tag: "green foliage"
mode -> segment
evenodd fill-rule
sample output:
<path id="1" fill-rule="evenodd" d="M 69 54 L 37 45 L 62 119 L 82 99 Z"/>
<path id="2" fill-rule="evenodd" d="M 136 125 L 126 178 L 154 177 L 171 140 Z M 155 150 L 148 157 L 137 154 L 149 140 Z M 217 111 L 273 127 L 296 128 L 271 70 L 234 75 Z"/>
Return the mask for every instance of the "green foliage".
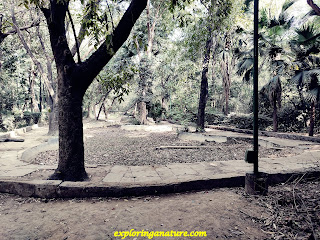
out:
<path id="1" fill-rule="evenodd" d="M 29 126 L 33 124 L 37 124 L 39 121 L 41 117 L 41 113 L 37 112 L 34 112 L 34 113 L 26 111 L 26 112 L 23 113 L 23 117 L 18 117 L 18 119 L 15 119 L 15 122 L 21 122 L 21 120 L 25 121 L 27 126 Z"/>
<path id="2" fill-rule="evenodd" d="M 150 117 L 152 117 L 155 122 L 159 122 L 161 117 L 162 117 L 164 113 L 165 115 L 166 110 L 162 107 L 160 102 L 156 101 L 158 102 L 156 102 L 148 105 L 150 106 L 147 106 L 148 112 Z"/>
<path id="3" fill-rule="evenodd" d="M 109 2 L 107 2 L 107 7 L 102 7 L 99 1 L 94 0 L 90 0 L 85 2 L 83 0 L 82 3 L 84 5 L 82 18 L 81 23 L 85 30 L 85 36 L 87 36 L 94 41 L 94 46 L 97 47 L 102 39 L 106 39 L 104 38 L 113 31 L 114 25 L 112 14 L 110 8 Z M 112 40 L 112 36 L 110 34 L 107 39 L 107 45 L 113 46 Z M 110 6 L 113 8 L 113 5 Z"/>
<path id="4" fill-rule="evenodd" d="M 236 115 L 234 114 L 229 116 L 222 122 L 226 125 L 229 125 L 237 128 L 244 129 L 248 129 L 252 130 L 253 128 L 253 114 L 240 115 Z M 260 130 L 265 130 L 270 126 L 272 125 L 272 120 L 271 118 L 264 115 L 259 115 L 258 121 L 259 129 Z"/>

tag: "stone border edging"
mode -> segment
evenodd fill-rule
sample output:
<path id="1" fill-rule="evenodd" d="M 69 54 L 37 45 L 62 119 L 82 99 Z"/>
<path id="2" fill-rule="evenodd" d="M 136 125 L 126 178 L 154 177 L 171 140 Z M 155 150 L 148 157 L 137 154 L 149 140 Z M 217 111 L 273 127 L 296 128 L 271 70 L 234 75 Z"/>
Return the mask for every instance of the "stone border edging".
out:
<path id="1" fill-rule="evenodd" d="M 273 132 L 263 131 L 259 131 L 259 135 L 261 136 L 272 137 L 287 139 L 293 140 L 308 141 L 320 143 L 320 138 L 308 136 L 304 136 L 291 134 L 285 133 Z M 215 129 L 219 130 L 235 132 L 240 133 L 249 134 L 253 134 L 253 131 L 251 130 L 235 128 L 224 126 L 218 126 L 208 125 L 207 128 Z"/>
<path id="2" fill-rule="evenodd" d="M 0 133 L 0 137 L 3 138 L 14 138 L 17 136 L 15 135 L 20 135 L 30 131 L 39 127 L 39 125 L 37 124 L 35 124 L 31 126 L 22 127 L 24 128 L 15 129 L 12 131 L 7 132 L 3 133 Z"/>
<path id="3" fill-rule="evenodd" d="M 155 195 L 175 193 L 190 191 L 194 191 L 207 190 L 217 188 L 243 187 L 245 182 L 245 176 L 233 176 L 235 177 L 200 180 L 196 180 L 185 182 L 176 182 L 158 185 L 154 184 L 138 185 L 120 185 L 116 186 L 106 185 L 92 185 L 88 182 L 64 182 L 56 180 L 42 180 L 20 181 L 0 180 L 0 192 L 14 194 L 26 197 L 34 197 L 47 199 L 58 198 L 79 198 L 102 197 L 114 197 L 137 196 Z M 269 174 L 269 185 L 273 185 L 281 183 L 293 181 L 298 177 L 306 176 L 309 178 L 320 178 L 320 171 L 314 171 L 312 172 L 305 172 Z"/>
<path id="4" fill-rule="evenodd" d="M 34 159 L 39 153 L 52 150 L 57 150 L 59 147 L 59 141 L 58 137 L 50 137 L 47 142 L 41 144 L 27 149 L 23 151 L 23 152 L 21 155 L 20 160 L 26 162 L 30 162 L 30 160 Z"/>

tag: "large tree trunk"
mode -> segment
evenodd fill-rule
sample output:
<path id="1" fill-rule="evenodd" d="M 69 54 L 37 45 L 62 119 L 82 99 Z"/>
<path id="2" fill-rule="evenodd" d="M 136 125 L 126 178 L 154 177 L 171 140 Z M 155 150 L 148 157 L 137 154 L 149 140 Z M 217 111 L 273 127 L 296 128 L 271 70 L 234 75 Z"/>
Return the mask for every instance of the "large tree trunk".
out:
<path id="1" fill-rule="evenodd" d="M 315 104 L 316 103 L 312 102 L 310 112 L 310 121 L 309 132 L 309 136 L 313 136 L 314 132 L 315 116 Z"/>
<path id="2" fill-rule="evenodd" d="M 83 96 L 82 92 L 75 91 L 77 90 L 71 87 L 73 82 L 76 81 L 75 76 L 68 76 L 61 72 L 65 71 L 60 69 L 58 79 L 59 89 L 58 87 L 58 92 L 59 118 L 58 116 L 59 124 L 59 162 L 58 167 L 55 172 L 49 179 L 60 179 L 66 181 L 81 181 L 87 179 L 87 174 L 84 165 L 84 156 L 83 133 L 82 110 L 82 104 Z"/>
<path id="3" fill-rule="evenodd" d="M 204 130 L 205 120 L 205 110 L 207 101 L 208 93 L 208 67 L 210 59 L 210 54 L 212 46 L 213 39 L 212 38 L 212 32 L 211 27 L 208 27 L 208 39 L 206 43 L 206 50 L 203 62 L 203 67 L 201 80 L 200 95 L 198 108 L 198 112 L 197 127 L 199 131 L 203 131 Z"/>
<path id="4" fill-rule="evenodd" d="M 146 102 L 142 101 L 141 100 L 138 104 L 138 113 L 139 119 L 138 119 L 141 125 L 146 125 L 147 123 L 147 113 Z"/>

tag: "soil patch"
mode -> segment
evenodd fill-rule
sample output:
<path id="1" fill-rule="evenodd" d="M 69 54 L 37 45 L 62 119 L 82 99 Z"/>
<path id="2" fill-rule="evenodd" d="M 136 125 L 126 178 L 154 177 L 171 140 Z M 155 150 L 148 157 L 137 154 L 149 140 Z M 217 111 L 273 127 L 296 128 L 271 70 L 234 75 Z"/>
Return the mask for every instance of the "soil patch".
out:
<path id="1" fill-rule="evenodd" d="M 31 198 L 24 198 L 7 194 L 0 194 L 0 212 L 2 221 L 0 221 L 0 236 L 4 239 L 66 239 L 70 240 L 77 239 L 122 239 L 114 236 L 114 231 L 129 231 L 133 229 L 137 231 L 206 231 L 207 237 L 194 239 L 300 239 L 320 239 L 320 188 L 319 180 L 302 183 L 301 179 L 292 183 L 269 188 L 269 196 L 248 196 L 242 188 L 206 191 L 168 195 L 124 198 L 115 198 L 69 199 L 65 200 L 57 199 L 50 200 Z M 130 240 L 149 239 L 145 238 L 126 237 Z M 162 237 L 155 237 L 152 239 L 165 239 Z M 181 237 L 171 239 L 191 239 Z"/>

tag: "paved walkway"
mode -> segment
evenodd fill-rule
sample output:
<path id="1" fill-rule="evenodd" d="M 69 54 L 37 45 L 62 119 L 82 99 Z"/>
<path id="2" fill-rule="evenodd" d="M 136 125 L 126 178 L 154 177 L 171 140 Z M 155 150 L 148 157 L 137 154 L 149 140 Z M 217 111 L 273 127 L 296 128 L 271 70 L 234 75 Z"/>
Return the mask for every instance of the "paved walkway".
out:
<path id="1" fill-rule="evenodd" d="M 28 180 L 21 180 L 27 175 L 40 170 L 54 170 L 57 166 L 36 165 L 27 162 L 39 152 L 57 148 L 57 139 L 46 136 L 48 128 L 33 126 L 31 131 L 25 132 L 20 131 L 20 137 L 26 140 L 22 142 L 0 142 L 0 192 L 14 193 L 19 195 L 51 198 L 60 197 L 102 197 L 106 196 L 115 197 L 127 195 L 138 195 L 167 193 L 214 188 L 215 187 L 235 187 L 244 185 L 244 177 L 246 173 L 252 172 L 253 166 L 243 161 L 218 161 L 210 162 L 169 164 L 165 166 L 120 166 L 90 165 L 86 167 L 89 175 L 93 176 L 90 181 L 80 182 L 65 182 L 40 179 Z M 299 175 L 310 172 L 314 175 L 320 175 L 320 145 L 315 143 L 297 140 L 281 139 L 273 137 L 261 137 L 259 144 L 272 147 L 276 143 L 280 148 L 288 146 L 301 149 L 301 155 L 277 158 L 259 158 L 259 170 L 268 173 L 271 184 L 287 181 L 293 174 Z M 212 129 L 208 129 L 206 136 L 219 139 L 226 137 L 252 138 L 249 135 Z"/>

